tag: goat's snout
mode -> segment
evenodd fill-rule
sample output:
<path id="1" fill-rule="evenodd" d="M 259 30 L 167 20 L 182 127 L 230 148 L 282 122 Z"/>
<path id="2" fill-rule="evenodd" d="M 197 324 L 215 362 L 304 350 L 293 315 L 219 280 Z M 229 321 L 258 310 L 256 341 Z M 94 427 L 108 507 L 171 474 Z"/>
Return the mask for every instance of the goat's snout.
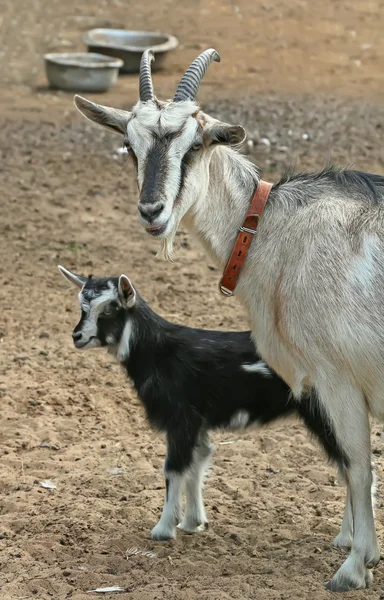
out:
<path id="1" fill-rule="evenodd" d="M 73 340 L 75 343 L 81 340 L 82 336 L 82 333 L 80 332 L 74 332 L 76 331 L 72 332 L 72 336 Z"/>
<path id="2" fill-rule="evenodd" d="M 146 223 L 150 224 L 154 222 L 161 214 L 164 208 L 164 203 L 160 202 L 153 203 L 155 204 L 149 203 L 139 203 L 138 209 L 141 217 Z"/>

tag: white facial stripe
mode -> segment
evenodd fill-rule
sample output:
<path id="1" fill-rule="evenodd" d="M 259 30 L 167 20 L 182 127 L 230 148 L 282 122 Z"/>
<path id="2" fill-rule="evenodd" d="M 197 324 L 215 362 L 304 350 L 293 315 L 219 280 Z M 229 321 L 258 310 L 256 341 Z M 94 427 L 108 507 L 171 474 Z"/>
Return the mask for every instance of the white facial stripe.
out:
<path id="1" fill-rule="evenodd" d="M 103 311 L 104 307 L 112 301 L 117 301 L 118 297 L 117 293 L 114 289 L 104 290 L 101 295 L 96 297 L 92 299 L 90 303 L 91 313 L 98 317 L 101 312 Z"/>
<path id="2" fill-rule="evenodd" d="M 80 307 L 86 312 L 86 316 L 83 322 L 81 332 L 83 335 L 84 340 L 86 340 L 97 336 L 97 321 L 100 314 L 104 309 L 104 307 L 112 301 L 118 300 L 117 292 L 112 286 L 109 289 L 104 291 L 100 296 L 97 296 L 88 302 L 81 291 L 79 295 Z"/>
<path id="3" fill-rule="evenodd" d="M 198 129 L 198 123 L 196 119 L 192 117 L 189 117 L 183 127 L 181 134 L 173 139 L 170 145 L 168 153 L 170 156 L 174 155 L 182 158 L 187 150 L 189 149 L 195 140 Z"/>
<path id="4" fill-rule="evenodd" d="M 166 194 L 165 203 L 165 211 L 171 213 L 173 205 L 179 190 L 181 173 L 181 162 L 186 152 L 189 150 L 196 138 L 196 134 L 198 129 L 198 122 L 191 116 L 187 121 L 180 136 L 173 139 L 169 147 L 167 155 L 168 163 L 167 174 L 164 185 L 164 189 Z"/>
<path id="5" fill-rule="evenodd" d="M 86 301 L 85 300 L 83 296 L 82 291 L 80 291 L 78 295 L 78 298 L 81 311 L 82 309 L 85 313 L 89 313 L 90 311 L 90 306 L 88 302 Z"/>

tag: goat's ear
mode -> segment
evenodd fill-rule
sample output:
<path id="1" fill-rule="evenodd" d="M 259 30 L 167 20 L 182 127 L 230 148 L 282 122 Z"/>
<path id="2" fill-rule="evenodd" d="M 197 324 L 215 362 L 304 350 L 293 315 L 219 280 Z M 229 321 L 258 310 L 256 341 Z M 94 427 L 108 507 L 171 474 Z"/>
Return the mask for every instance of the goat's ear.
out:
<path id="1" fill-rule="evenodd" d="M 133 285 L 129 279 L 126 275 L 122 274 L 119 278 L 118 287 L 118 291 L 119 297 L 121 301 L 126 307 L 131 308 L 133 307 L 136 301 L 136 292 Z"/>
<path id="2" fill-rule="evenodd" d="M 131 112 L 100 105 L 90 101 L 78 95 L 75 95 L 74 100 L 75 105 L 80 112 L 89 120 L 95 122 L 95 123 L 115 132 L 125 135 L 127 130 L 127 125 L 131 116 Z"/>
<path id="3" fill-rule="evenodd" d="M 58 264 L 58 268 L 63 276 L 69 281 L 81 289 L 82 289 L 86 281 L 86 278 L 80 275 L 77 275 L 69 271 L 63 267 L 59 265 Z"/>
<path id="4" fill-rule="evenodd" d="M 215 144 L 232 145 L 237 145 L 242 143 L 246 137 L 245 129 L 239 125 L 232 125 L 210 118 L 208 118 L 203 126 L 203 134 L 207 145 Z"/>

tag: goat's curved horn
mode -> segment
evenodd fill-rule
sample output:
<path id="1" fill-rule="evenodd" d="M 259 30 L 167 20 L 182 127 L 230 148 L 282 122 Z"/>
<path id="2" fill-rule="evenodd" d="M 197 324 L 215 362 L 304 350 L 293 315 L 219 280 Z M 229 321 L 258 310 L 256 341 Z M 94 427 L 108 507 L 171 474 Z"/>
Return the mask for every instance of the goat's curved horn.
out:
<path id="1" fill-rule="evenodd" d="M 199 55 L 193 62 L 187 70 L 181 80 L 178 87 L 174 98 L 174 102 L 179 102 L 189 100 L 195 100 L 201 80 L 205 74 L 208 67 L 213 61 L 220 62 L 220 57 L 218 53 L 215 49 L 208 49 Z"/>
<path id="2" fill-rule="evenodd" d="M 143 102 L 154 99 L 154 93 L 151 75 L 151 64 L 155 59 L 154 54 L 152 50 L 148 49 L 143 52 L 140 65 L 140 69 L 139 90 L 140 100 Z"/>

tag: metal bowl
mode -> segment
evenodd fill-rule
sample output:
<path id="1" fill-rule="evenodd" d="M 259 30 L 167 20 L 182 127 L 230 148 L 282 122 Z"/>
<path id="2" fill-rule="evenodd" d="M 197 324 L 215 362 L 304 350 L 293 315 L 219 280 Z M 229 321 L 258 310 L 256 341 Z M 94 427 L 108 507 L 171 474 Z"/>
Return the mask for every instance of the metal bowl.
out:
<path id="1" fill-rule="evenodd" d="M 47 78 L 51 87 L 65 90 L 95 92 L 100 92 L 105 91 L 115 84 L 118 77 L 119 71 L 123 64 L 121 60 L 100 54 L 83 52 L 85 53 L 53 53 L 44 55 Z"/>
<path id="2" fill-rule="evenodd" d="M 109 55 L 120 59 L 125 63 L 121 69 L 121 73 L 139 73 L 141 55 L 145 49 L 150 48 L 154 51 L 156 59 L 152 66 L 153 71 L 162 67 L 167 53 L 177 47 L 179 43 L 178 39 L 174 36 L 162 33 L 134 31 L 114 29 L 103 29 L 99 28 L 88 31 L 84 37 L 84 41 L 90 51 Z"/>

